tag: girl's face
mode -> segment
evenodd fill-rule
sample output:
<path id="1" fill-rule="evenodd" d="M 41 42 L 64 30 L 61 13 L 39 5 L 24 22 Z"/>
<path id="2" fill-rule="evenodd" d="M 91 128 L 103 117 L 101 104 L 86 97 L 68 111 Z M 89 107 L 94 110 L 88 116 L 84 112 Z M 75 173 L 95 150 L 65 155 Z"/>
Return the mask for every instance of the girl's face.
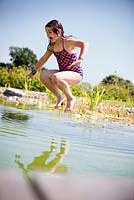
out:
<path id="1" fill-rule="evenodd" d="M 48 27 L 45 28 L 45 29 L 47 36 L 51 41 L 52 42 L 56 42 L 56 41 L 59 37 L 58 38 L 57 34 L 52 31 L 52 28 Z"/>

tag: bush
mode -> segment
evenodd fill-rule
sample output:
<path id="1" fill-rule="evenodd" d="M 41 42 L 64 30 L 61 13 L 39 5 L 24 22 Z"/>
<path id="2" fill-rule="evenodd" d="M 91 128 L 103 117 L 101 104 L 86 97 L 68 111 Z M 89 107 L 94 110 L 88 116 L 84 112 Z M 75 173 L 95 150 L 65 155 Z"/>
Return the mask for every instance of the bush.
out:
<path id="1" fill-rule="evenodd" d="M 44 85 L 40 82 L 39 78 L 39 74 L 36 74 L 33 78 L 28 80 L 26 79 L 26 75 L 28 72 L 25 68 L 21 66 L 15 67 L 4 67 L 4 68 L 0 66 L 0 85 L 1 87 L 5 87 L 9 86 L 13 88 L 24 89 L 36 91 L 40 91 L 41 92 L 46 91 L 46 89 Z"/>
<path id="2" fill-rule="evenodd" d="M 120 86 L 113 85 L 107 84 L 109 85 L 101 85 L 100 83 L 99 87 L 102 88 L 106 89 L 105 90 L 104 94 L 103 95 L 103 99 L 106 100 L 116 100 L 123 101 L 125 102 L 130 101 L 130 93 L 129 89 L 118 87 Z"/>
<path id="3" fill-rule="evenodd" d="M 91 85 L 89 83 L 83 82 L 83 83 L 76 85 L 71 86 L 71 90 L 74 96 L 82 97 L 86 97 L 87 95 L 87 93 L 90 89 L 91 91 Z"/>

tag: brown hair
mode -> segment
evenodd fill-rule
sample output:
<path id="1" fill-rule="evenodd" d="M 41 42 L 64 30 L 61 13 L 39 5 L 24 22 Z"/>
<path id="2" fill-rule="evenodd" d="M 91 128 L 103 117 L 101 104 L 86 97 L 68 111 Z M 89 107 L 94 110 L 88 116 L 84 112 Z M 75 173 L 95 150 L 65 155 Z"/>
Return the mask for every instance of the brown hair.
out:
<path id="1" fill-rule="evenodd" d="M 64 30 L 62 24 L 57 20 L 52 20 L 46 24 L 45 27 L 49 27 L 53 29 L 51 30 L 56 34 L 58 35 L 59 31 L 60 28 L 61 30 L 61 36 L 65 37 L 64 36 Z"/>
<path id="2" fill-rule="evenodd" d="M 55 20 L 52 20 L 45 25 L 45 27 L 53 28 L 52 29 L 52 31 L 56 34 L 58 35 L 59 33 L 59 28 L 61 31 L 61 36 L 65 38 L 72 37 L 74 37 L 72 35 L 66 36 L 64 36 L 64 29 L 62 25 L 59 21 L 54 19 Z M 50 39 L 47 49 L 48 51 L 53 52 L 54 45 L 55 44 L 51 42 L 51 41 Z"/>
<path id="3" fill-rule="evenodd" d="M 52 20 L 46 24 L 45 27 L 49 27 L 53 29 L 51 30 L 56 34 L 58 35 L 59 33 L 59 28 L 61 31 L 61 36 L 64 37 L 64 30 L 62 24 L 57 20 Z M 50 39 L 47 49 L 47 51 L 53 52 L 54 45 L 51 41 Z"/>

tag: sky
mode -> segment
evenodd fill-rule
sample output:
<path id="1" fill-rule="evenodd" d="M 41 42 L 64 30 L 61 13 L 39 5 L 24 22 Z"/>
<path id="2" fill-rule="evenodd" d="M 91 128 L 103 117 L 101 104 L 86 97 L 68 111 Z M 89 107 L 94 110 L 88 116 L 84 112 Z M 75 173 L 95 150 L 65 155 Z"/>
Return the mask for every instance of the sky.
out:
<path id="1" fill-rule="evenodd" d="M 88 51 L 82 63 L 84 74 L 83 82 L 87 82 L 93 85 L 100 83 L 105 77 L 114 74 L 125 79 L 129 80 L 134 83 L 134 10 L 134 0 L 0 0 L 0 26 L 1 30 L 0 45 L 0 62 L 10 62 L 9 49 L 10 46 L 14 46 L 22 48 L 27 47 L 32 50 L 36 54 L 38 59 L 43 55 L 46 50 L 48 43 L 48 39 L 45 32 L 44 27 L 50 20 L 55 19 L 59 20 L 62 24 L 66 35 L 73 35 L 79 39 L 87 41 L 89 45 Z M 47 69 L 57 69 L 58 67 L 55 57 L 51 56 L 45 66 Z M 77 53 L 79 53 L 78 49 Z"/>

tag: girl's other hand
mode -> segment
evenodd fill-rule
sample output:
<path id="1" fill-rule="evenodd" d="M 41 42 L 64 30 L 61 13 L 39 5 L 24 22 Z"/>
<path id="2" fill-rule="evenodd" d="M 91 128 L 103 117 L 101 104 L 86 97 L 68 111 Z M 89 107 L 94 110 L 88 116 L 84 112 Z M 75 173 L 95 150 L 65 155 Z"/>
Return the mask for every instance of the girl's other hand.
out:
<path id="1" fill-rule="evenodd" d="M 79 66 L 82 60 L 80 60 L 78 59 L 77 61 L 73 62 L 70 66 L 71 69 L 76 68 L 74 67 Z"/>
<path id="2" fill-rule="evenodd" d="M 32 72 L 30 72 L 30 73 L 26 75 L 26 78 L 30 79 L 31 78 L 34 76 Z"/>

